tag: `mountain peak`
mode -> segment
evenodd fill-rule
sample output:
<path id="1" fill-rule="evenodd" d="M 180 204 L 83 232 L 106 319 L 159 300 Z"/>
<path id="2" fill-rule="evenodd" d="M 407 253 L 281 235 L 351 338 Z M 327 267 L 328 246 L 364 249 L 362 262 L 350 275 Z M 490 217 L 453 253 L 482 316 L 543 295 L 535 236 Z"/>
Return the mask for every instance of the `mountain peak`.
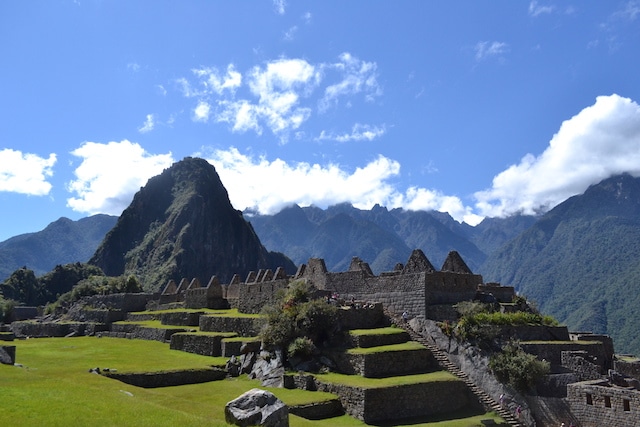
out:
<path id="1" fill-rule="evenodd" d="M 236 273 L 244 275 L 253 270 L 283 266 L 291 274 L 295 272 L 294 264 L 281 254 L 270 253 L 262 245 L 252 228 L 231 204 L 227 193 L 214 167 L 203 159 L 187 157 L 152 178 L 134 197 L 132 202 L 122 214 L 116 225 L 107 235 L 90 262 L 102 268 L 107 275 L 135 274 L 147 290 L 158 290 L 171 279 L 196 278 L 205 283 L 215 274 L 221 282 L 227 281 Z"/>

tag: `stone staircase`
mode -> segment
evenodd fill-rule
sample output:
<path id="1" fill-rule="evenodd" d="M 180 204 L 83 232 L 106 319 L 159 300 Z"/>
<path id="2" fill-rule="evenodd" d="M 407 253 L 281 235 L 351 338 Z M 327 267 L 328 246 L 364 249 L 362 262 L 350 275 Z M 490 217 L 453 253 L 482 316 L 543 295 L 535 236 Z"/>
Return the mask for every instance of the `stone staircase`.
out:
<path id="1" fill-rule="evenodd" d="M 451 362 L 446 353 L 443 351 L 432 342 L 416 332 L 402 319 L 402 316 L 385 309 L 386 316 L 396 325 L 403 328 L 410 336 L 412 340 L 420 343 L 430 350 L 433 355 L 442 369 L 446 370 L 462 380 L 487 410 L 492 410 L 499 414 L 510 426 L 519 427 L 524 427 L 525 425 L 519 421 L 516 417 L 471 380 L 468 375 Z"/>

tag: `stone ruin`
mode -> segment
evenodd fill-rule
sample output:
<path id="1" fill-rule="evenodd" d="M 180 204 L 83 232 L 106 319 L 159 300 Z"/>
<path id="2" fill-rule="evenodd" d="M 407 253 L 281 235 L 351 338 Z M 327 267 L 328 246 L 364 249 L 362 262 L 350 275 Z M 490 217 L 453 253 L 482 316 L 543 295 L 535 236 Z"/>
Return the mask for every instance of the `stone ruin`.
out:
<path id="1" fill-rule="evenodd" d="M 300 265 L 295 274 L 289 277 L 282 267 L 274 271 L 268 269 L 250 272 L 243 282 L 236 274 L 228 284 L 221 284 L 214 275 L 204 287 L 196 277 L 189 282 L 185 277 L 178 283 L 171 279 L 159 294 L 131 294 L 92 296 L 91 304 L 104 310 L 139 311 L 144 302 L 155 301 L 157 308 L 182 307 L 193 309 L 216 309 L 235 308 L 242 313 L 258 313 L 264 305 L 274 303 L 280 291 L 287 288 L 291 282 L 301 280 L 315 288 L 319 294 L 337 296 L 341 301 L 380 308 L 370 312 L 377 315 L 383 306 L 393 313 L 407 313 L 410 318 L 431 321 L 456 320 L 457 314 L 454 305 L 463 301 L 490 299 L 500 303 L 511 303 L 516 295 L 513 287 L 484 282 L 482 276 L 472 272 L 457 252 L 451 251 L 440 269 L 436 269 L 420 249 L 415 249 L 405 264 L 397 263 L 393 270 L 375 275 L 368 264 L 355 256 L 346 272 L 329 272 L 322 258 L 310 258 L 306 264 Z M 629 419 L 640 419 L 640 391 L 637 387 L 612 383 L 605 378 L 607 370 L 614 366 L 613 345 L 610 337 L 585 333 L 570 335 L 565 327 L 526 327 L 512 333 L 524 340 L 551 340 L 547 343 L 529 344 L 524 350 L 551 362 L 558 384 L 540 392 L 557 397 L 566 397 L 573 411 L 583 426 L 613 424 L 630 426 Z M 27 335 L 38 336 L 37 330 L 27 329 Z M 20 335 L 20 322 L 15 322 L 16 336 Z M 352 310 L 353 314 L 370 314 L 365 310 Z M 592 345 L 583 345 L 590 340 Z M 554 395 L 560 389 L 562 394 Z"/>

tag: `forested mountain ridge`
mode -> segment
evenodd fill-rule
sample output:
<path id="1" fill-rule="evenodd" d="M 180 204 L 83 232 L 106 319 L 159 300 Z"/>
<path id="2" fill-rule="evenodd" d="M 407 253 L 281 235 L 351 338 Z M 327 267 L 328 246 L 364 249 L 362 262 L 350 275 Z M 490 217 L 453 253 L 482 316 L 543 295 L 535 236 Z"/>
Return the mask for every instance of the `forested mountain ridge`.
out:
<path id="1" fill-rule="evenodd" d="M 571 330 L 581 330 L 610 334 L 614 339 L 617 351 L 640 353 L 640 318 L 636 315 L 640 300 L 640 180 L 625 174 L 607 179 L 587 189 L 584 194 L 572 197 L 542 216 L 531 227 L 490 255 L 481 271 L 485 279 L 515 286 L 518 291 L 537 302 L 540 309 L 568 325 Z"/>
<path id="2" fill-rule="evenodd" d="M 39 276 L 51 270 L 57 265 L 78 262 L 86 262 L 93 254 L 107 232 L 116 224 L 119 217 L 99 214 L 80 219 L 76 221 L 63 217 L 51 223 L 41 231 L 14 236 L 0 243 L 0 282 L 9 277 L 15 270 L 26 266 Z"/>
<path id="3" fill-rule="evenodd" d="M 245 217 L 253 226 L 264 245 L 270 249 L 286 253 L 296 264 L 305 263 L 311 256 L 324 258 L 328 269 L 332 271 L 344 271 L 354 255 L 369 263 L 374 272 L 391 271 L 396 263 L 406 261 L 412 250 L 418 248 L 422 249 L 432 263 L 438 267 L 444 262 L 449 251 L 454 250 L 459 252 L 472 270 L 477 271 L 488 255 L 482 248 L 498 246 L 514 237 L 534 221 L 533 217 L 517 217 L 505 219 L 487 219 L 475 227 L 459 223 L 446 213 L 395 209 L 391 210 L 377 205 L 370 210 L 360 210 L 346 203 L 326 208 L 291 206 L 274 215 L 260 215 L 245 211 Z"/>

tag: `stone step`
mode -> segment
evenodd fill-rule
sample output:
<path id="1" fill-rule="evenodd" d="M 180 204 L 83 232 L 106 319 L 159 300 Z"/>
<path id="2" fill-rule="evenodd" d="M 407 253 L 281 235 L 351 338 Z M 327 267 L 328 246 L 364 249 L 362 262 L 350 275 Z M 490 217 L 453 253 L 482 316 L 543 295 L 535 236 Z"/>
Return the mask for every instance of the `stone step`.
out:
<path id="1" fill-rule="evenodd" d="M 351 344 L 355 347 L 367 348 L 388 345 L 404 343 L 411 339 L 409 334 L 403 329 L 396 327 L 387 327 L 389 328 L 367 329 L 353 330 L 349 332 Z"/>
<path id="2" fill-rule="evenodd" d="M 486 409 L 495 410 L 510 426 L 519 427 L 524 426 L 513 415 L 479 387 L 460 369 L 451 362 L 446 354 L 435 345 L 409 327 L 409 325 L 402 321 L 401 316 L 395 314 L 385 309 L 385 314 L 392 319 L 395 324 L 399 325 L 408 332 L 412 339 L 424 345 L 429 349 L 434 357 L 438 362 L 441 368 L 448 371 L 462 380 L 466 384 L 468 389 L 475 395 L 478 400 Z"/>
<path id="3" fill-rule="evenodd" d="M 338 352 L 332 356 L 337 365 L 337 371 L 353 375 L 360 375 L 367 378 L 381 378 L 431 372 L 438 370 L 437 362 L 432 358 L 431 353 L 426 347 L 416 342 L 410 343 L 373 347 L 363 349 L 359 348 L 350 349 L 346 352 Z"/>

